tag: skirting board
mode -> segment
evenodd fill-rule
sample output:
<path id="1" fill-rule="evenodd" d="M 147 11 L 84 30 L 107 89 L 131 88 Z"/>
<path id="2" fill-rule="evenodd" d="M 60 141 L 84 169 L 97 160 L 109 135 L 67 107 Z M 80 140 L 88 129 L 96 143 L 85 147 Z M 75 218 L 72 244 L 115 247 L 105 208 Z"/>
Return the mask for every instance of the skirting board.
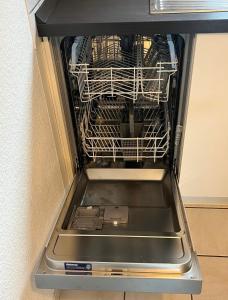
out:
<path id="1" fill-rule="evenodd" d="M 189 207 L 194 208 L 192 207 L 201 208 L 228 208 L 228 197 L 206 197 L 198 196 L 200 197 L 194 196 L 182 196 L 183 201 L 184 205 L 186 208 Z"/>

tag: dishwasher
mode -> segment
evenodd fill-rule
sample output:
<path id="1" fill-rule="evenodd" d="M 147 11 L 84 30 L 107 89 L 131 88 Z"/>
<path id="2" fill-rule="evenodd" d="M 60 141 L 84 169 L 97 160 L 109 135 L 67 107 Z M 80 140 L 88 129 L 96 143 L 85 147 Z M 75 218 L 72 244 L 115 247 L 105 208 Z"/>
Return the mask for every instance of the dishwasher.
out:
<path id="1" fill-rule="evenodd" d="M 210 5 L 206 7 L 204 2 L 196 10 L 189 4 L 178 6 L 178 0 L 169 7 L 169 1 L 144 1 L 127 0 L 77 1 L 45 0 L 37 12 L 35 17 L 40 38 L 48 38 L 48 42 L 56 47 L 68 92 L 68 99 L 74 131 L 76 152 L 75 156 L 76 176 L 54 229 L 35 274 L 35 280 L 37 288 L 52 289 L 72 289 L 126 291 L 138 291 L 160 293 L 182 293 L 197 294 L 201 292 L 202 279 L 197 257 L 192 244 L 184 209 L 178 186 L 178 178 L 181 161 L 184 128 L 187 112 L 187 104 L 194 50 L 195 32 L 223 32 L 227 30 L 223 19 L 228 19 L 226 5 L 214 9 L 213 1 L 207 1 Z M 211 21 L 214 28 L 208 28 Z M 223 11 L 214 14 L 215 10 Z"/>

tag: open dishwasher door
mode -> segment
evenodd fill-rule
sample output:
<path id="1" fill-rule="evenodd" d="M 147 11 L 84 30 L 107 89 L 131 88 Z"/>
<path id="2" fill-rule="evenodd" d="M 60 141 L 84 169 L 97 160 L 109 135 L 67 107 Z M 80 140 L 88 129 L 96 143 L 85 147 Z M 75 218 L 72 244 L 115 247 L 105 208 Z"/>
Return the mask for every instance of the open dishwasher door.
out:
<path id="1" fill-rule="evenodd" d="M 176 154 L 178 118 L 184 104 L 180 99 L 188 81 L 187 63 L 191 52 L 190 42 L 191 36 L 184 39 L 178 35 L 133 35 L 118 34 L 114 35 L 100 35 L 65 37 L 61 43 L 65 60 L 65 71 L 72 97 L 73 115 L 72 120 L 75 125 L 78 155 L 78 175 L 69 194 L 35 276 L 36 284 L 38 288 L 127 291 L 136 291 L 160 293 L 179 293 L 193 294 L 201 292 L 201 276 L 196 255 L 193 249 L 182 203 L 174 173 L 177 158 Z"/>
<path id="2" fill-rule="evenodd" d="M 127 291 L 139 291 L 161 293 L 200 293 L 202 281 L 197 258 L 192 246 L 183 206 L 174 175 L 163 169 L 88 169 L 72 187 L 49 243 L 46 248 L 40 265 L 35 275 L 36 285 L 40 288 Z"/>

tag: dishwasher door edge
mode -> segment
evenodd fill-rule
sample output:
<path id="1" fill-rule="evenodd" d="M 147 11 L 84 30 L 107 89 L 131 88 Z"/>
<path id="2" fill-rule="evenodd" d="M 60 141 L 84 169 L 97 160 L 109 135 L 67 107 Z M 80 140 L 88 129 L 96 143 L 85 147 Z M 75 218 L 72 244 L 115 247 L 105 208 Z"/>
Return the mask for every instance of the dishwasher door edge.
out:
<path id="1" fill-rule="evenodd" d="M 177 294 L 199 294 L 201 290 L 202 284 L 201 274 L 199 270 L 198 260 L 195 253 L 192 254 L 192 266 L 189 272 L 182 274 L 158 274 L 152 273 L 147 275 L 147 277 L 134 274 L 130 276 L 116 275 L 114 276 L 100 273 L 93 276 L 89 275 L 76 275 L 70 272 L 51 270 L 47 265 L 43 256 L 41 263 L 35 275 L 36 287 L 44 289 L 67 289 L 90 290 L 117 291 L 165 293 Z"/>

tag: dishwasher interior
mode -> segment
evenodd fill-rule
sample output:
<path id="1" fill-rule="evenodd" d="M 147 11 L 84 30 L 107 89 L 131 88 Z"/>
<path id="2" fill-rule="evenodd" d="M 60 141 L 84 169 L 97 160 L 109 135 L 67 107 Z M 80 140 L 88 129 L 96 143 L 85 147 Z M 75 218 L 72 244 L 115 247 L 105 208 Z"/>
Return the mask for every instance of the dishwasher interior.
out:
<path id="1" fill-rule="evenodd" d="M 69 95 L 69 101 L 76 142 L 76 155 L 77 177 L 61 213 L 54 231 L 48 244 L 40 267 L 36 275 L 37 286 L 43 288 L 57 288 L 128 290 L 179 293 L 199 293 L 201 288 L 201 277 L 196 256 L 192 246 L 184 211 L 178 189 L 176 177 L 178 171 L 176 167 L 180 150 L 180 122 L 184 115 L 184 96 L 186 85 L 183 78 L 187 78 L 187 64 L 191 50 L 188 44 L 189 36 L 155 34 L 146 36 L 138 34 L 132 35 L 88 36 L 66 37 L 61 41 L 61 53 Z"/>
<path id="2" fill-rule="evenodd" d="M 177 59 L 171 35 L 167 37 L 157 35 L 149 37 L 138 35 L 129 35 L 127 36 L 110 36 L 76 37 L 73 43 L 69 70 L 73 91 L 78 92 L 78 96 L 74 97 L 74 107 L 78 132 L 82 145 L 83 154 L 97 164 L 102 160 L 107 163 L 122 161 L 127 162 L 131 161 L 143 164 L 145 160 L 155 162 L 165 157 L 169 150 L 170 132 L 170 119 L 169 112 L 173 113 L 168 108 L 168 98 L 173 86 L 173 76 L 177 71 Z"/>
<path id="3" fill-rule="evenodd" d="M 178 67 L 178 62 L 172 36 L 153 35 L 155 36 L 128 35 L 124 36 L 114 36 L 76 37 L 73 42 L 69 61 L 69 72 L 72 85 L 72 90 L 79 94 L 74 99 L 74 111 L 81 148 L 81 163 L 89 178 L 92 171 L 94 178 L 88 184 L 79 207 L 75 207 L 67 229 L 86 230 L 97 230 L 96 234 L 115 234 L 140 232 L 141 236 L 149 232 L 166 232 L 179 231 L 179 225 L 173 209 L 168 190 L 162 182 L 168 181 L 166 174 L 171 138 L 171 126 L 170 119 L 175 117 L 175 103 L 172 111 L 168 106 L 168 99 L 174 88 L 173 80 Z M 134 169 L 154 169 L 153 182 L 131 180 L 127 177 L 118 177 L 123 170 L 128 168 L 128 174 Z M 103 168 L 108 169 L 111 177 L 109 179 L 103 175 L 103 180 L 96 180 L 97 173 L 104 173 Z M 112 173 L 116 172 L 117 180 L 112 180 Z"/>

